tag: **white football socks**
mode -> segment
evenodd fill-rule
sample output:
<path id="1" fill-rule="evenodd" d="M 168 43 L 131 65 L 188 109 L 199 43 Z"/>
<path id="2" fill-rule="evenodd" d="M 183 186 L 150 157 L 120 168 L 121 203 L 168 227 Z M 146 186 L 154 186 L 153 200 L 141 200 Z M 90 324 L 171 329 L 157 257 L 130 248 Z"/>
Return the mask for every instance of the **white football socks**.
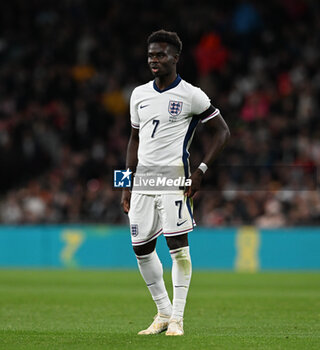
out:
<path id="1" fill-rule="evenodd" d="M 154 251 L 147 255 L 141 256 L 137 256 L 138 266 L 141 274 L 143 278 L 146 283 L 149 290 L 160 314 L 163 315 L 171 316 L 172 312 L 172 306 L 164 283 L 163 276 L 163 268 L 156 251 Z"/>
<path id="2" fill-rule="evenodd" d="M 180 320 L 183 318 L 186 301 L 192 273 L 191 259 L 190 257 L 189 246 L 185 247 L 179 248 L 178 249 L 170 250 L 171 257 L 173 262 L 172 269 L 173 296 L 173 302 L 172 319 Z"/>

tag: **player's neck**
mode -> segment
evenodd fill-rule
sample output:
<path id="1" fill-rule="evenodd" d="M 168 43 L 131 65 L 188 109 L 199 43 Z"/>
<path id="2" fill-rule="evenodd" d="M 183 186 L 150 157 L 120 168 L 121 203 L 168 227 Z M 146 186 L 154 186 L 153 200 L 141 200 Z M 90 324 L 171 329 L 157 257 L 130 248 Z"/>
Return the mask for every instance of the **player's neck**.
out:
<path id="1" fill-rule="evenodd" d="M 175 70 L 172 74 L 164 76 L 158 77 L 155 80 L 155 82 L 157 86 L 160 90 L 163 90 L 170 86 L 175 80 L 177 78 L 177 74 Z"/>

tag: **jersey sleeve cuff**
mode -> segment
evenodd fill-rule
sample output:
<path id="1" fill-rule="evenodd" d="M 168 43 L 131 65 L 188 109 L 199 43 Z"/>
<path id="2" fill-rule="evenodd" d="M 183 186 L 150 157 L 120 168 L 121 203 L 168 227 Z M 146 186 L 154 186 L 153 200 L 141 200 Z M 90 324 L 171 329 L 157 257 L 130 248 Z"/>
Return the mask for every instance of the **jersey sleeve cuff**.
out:
<path id="1" fill-rule="evenodd" d="M 201 122 L 204 123 L 215 117 L 220 114 L 220 113 L 219 109 L 216 109 L 208 115 L 202 118 L 201 117 Z"/>
<path id="2" fill-rule="evenodd" d="M 139 129 L 139 125 L 137 124 L 135 124 L 131 122 L 131 126 L 135 129 Z"/>

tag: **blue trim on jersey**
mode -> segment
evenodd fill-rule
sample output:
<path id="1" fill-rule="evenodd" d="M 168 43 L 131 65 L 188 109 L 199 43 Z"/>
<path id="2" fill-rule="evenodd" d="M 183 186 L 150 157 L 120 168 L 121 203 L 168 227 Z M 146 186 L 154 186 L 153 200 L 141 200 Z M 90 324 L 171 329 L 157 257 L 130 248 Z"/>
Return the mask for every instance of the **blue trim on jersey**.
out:
<path id="1" fill-rule="evenodd" d="M 189 169 L 188 165 L 189 153 L 187 149 L 187 146 L 189 141 L 192 136 L 195 129 L 199 121 L 199 117 L 197 116 L 193 116 L 188 128 L 183 144 L 183 156 L 182 156 L 184 168 L 185 178 L 187 179 L 189 176 Z"/>
<path id="2" fill-rule="evenodd" d="M 194 225 L 194 220 L 192 211 L 190 202 L 190 198 L 187 198 L 186 202 L 189 213 L 191 217 L 192 223 L 193 227 Z"/>
<path id="3" fill-rule="evenodd" d="M 195 129 L 199 121 L 199 116 L 193 116 L 188 128 L 183 144 L 183 157 L 182 155 L 183 160 L 184 170 L 186 180 L 189 176 L 189 168 L 188 164 L 189 154 L 187 147 L 189 141 L 192 136 Z M 190 203 L 190 199 L 188 197 L 186 203 L 186 204 L 193 223 L 193 215 Z"/>
<path id="4" fill-rule="evenodd" d="M 179 74 L 178 74 L 175 80 L 166 88 L 162 90 L 160 90 L 156 84 L 155 79 L 153 82 L 153 86 L 154 88 L 157 92 L 162 93 L 176 87 L 180 82 L 182 80 Z"/>

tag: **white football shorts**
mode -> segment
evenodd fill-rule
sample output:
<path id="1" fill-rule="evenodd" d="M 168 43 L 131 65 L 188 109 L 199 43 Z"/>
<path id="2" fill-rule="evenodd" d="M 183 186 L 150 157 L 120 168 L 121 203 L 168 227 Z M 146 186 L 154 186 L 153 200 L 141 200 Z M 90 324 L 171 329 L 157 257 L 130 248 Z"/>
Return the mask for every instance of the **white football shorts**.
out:
<path id="1" fill-rule="evenodd" d="M 186 197 L 182 194 L 162 194 L 152 195 L 133 192 L 131 197 L 130 208 L 128 215 L 130 222 L 130 228 L 133 247 L 145 244 L 156 238 L 162 234 L 167 237 L 184 234 L 193 230 L 194 224 L 192 212 L 192 200 Z"/>

